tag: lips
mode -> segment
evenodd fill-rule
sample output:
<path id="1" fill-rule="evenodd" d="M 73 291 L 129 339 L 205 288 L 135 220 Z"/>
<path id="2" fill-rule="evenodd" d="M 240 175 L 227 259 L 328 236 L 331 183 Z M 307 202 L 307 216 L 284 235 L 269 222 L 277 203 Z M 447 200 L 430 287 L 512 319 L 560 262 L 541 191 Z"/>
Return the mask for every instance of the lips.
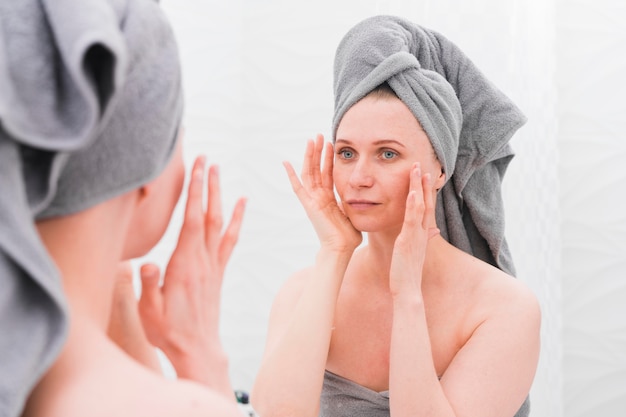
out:
<path id="1" fill-rule="evenodd" d="M 376 206 L 380 204 L 376 202 L 368 200 L 356 199 L 352 199 L 354 200 L 348 200 L 343 203 L 346 204 L 353 209 L 358 210 L 364 210 L 369 209 Z"/>

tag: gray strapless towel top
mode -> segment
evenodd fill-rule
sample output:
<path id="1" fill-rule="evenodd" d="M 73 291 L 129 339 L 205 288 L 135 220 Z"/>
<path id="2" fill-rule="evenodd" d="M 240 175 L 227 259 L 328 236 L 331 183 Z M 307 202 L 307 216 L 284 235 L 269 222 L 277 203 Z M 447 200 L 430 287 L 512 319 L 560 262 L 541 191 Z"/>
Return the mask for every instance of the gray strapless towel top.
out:
<path id="1" fill-rule="evenodd" d="M 323 389 L 322 388 L 320 411 L 319 417 L 390 417 L 389 404 L 389 391 L 377 392 L 362 386 L 354 382 L 328 371 L 325 371 Z M 514 417 L 528 417 L 530 410 L 530 402 L 528 396 Z"/>

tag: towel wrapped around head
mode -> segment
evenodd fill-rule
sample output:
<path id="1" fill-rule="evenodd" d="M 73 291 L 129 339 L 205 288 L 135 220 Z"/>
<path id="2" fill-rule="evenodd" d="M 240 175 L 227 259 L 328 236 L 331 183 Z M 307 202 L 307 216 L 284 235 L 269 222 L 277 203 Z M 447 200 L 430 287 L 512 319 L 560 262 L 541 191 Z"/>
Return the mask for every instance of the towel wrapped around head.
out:
<path id="1" fill-rule="evenodd" d="M 155 0 L 20 0 L 0 2 L 0 196 L 0 357 L 0 416 L 16 416 L 20 414 L 30 390 L 56 358 L 65 339 L 68 326 L 68 312 L 57 269 L 45 250 L 34 225 L 34 220 L 75 213 L 136 188 L 156 177 L 166 166 L 173 152 L 182 114 L 181 76 L 177 47 L 171 28 Z"/>
<path id="2" fill-rule="evenodd" d="M 516 271 L 504 235 L 504 210 L 501 191 L 501 181 L 513 154 L 508 142 L 517 129 L 525 123 L 525 117 L 515 105 L 485 77 L 457 46 L 441 35 L 398 17 L 390 16 L 377 16 L 362 21 L 350 30 L 340 42 L 335 56 L 334 77 L 335 111 L 333 122 L 333 140 L 343 116 L 353 105 L 383 83 L 387 83 L 414 114 L 428 136 L 445 173 L 447 181 L 438 194 L 436 211 L 437 223 L 443 237 L 457 247 L 513 275 Z"/>

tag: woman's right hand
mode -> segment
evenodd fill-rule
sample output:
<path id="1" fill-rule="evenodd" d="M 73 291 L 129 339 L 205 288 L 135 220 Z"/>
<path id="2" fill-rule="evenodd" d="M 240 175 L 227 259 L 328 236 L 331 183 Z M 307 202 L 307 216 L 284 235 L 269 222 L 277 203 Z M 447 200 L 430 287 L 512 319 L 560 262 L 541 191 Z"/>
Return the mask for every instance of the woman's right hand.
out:
<path id="1" fill-rule="evenodd" d="M 327 142 L 325 145 L 323 135 L 318 134 L 315 141 L 309 140 L 306 148 L 300 180 L 289 162 L 283 162 L 293 189 L 314 227 L 323 248 L 340 251 L 353 251 L 362 241 L 361 231 L 356 230 L 348 218 L 341 209 L 335 197 L 332 172 L 334 155 L 332 143 Z M 324 151 L 324 164 L 321 164 L 323 149 Z"/>
<path id="2" fill-rule="evenodd" d="M 325 145 L 323 135 L 318 135 L 315 141 L 308 140 L 301 176 L 297 176 L 292 166 L 286 162 L 284 164 L 294 191 L 305 210 L 320 240 L 321 247 L 312 266 L 294 274 L 281 289 L 273 304 L 269 320 L 265 351 L 252 392 L 252 404 L 259 415 L 318 416 L 323 381 L 333 330 L 336 304 L 346 270 L 355 249 L 362 242 L 362 237 L 339 207 L 334 192 L 332 171 L 334 154 L 331 143 Z M 323 168 L 321 164 L 325 146 Z"/>

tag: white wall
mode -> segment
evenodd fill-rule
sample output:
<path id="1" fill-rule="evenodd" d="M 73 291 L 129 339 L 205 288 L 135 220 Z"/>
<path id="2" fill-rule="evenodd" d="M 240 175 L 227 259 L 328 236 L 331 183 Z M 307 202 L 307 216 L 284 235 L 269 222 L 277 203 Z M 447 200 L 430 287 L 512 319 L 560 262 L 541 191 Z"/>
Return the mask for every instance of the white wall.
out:
<path id="1" fill-rule="evenodd" d="M 335 47 L 344 33 L 359 20 L 378 13 L 398 14 L 437 30 L 459 44 L 477 65 L 522 108 L 530 120 L 512 140 L 517 153 L 504 180 L 508 238 L 516 261 L 518 276 L 536 292 L 543 309 L 542 354 L 532 393 L 532 416 L 611 416 L 624 409 L 626 340 L 623 321 L 625 286 L 621 276 L 626 228 L 617 193 L 609 192 L 624 187 L 625 170 L 618 157 L 625 154 L 618 127 L 624 105 L 617 101 L 626 93 L 620 80 L 620 57 L 616 43 L 604 42 L 604 32 L 623 40 L 625 15 L 621 0 L 574 1 L 558 0 L 386 0 L 316 0 L 235 0 L 228 2 L 212 0 L 162 1 L 179 38 L 185 78 L 186 100 L 186 159 L 189 164 L 195 154 L 204 153 L 220 165 L 226 210 L 230 210 L 238 195 L 248 196 L 249 202 L 239 244 L 228 269 L 223 294 L 222 337 L 231 359 L 231 374 L 235 388 L 250 389 L 261 359 L 270 304 L 279 287 L 292 272 L 311 262 L 318 242 L 286 179 L 281 163 L 285 158 L 299 165 L 305 140 L 318 132 L 328 134 L 332 112 L 332 63 Z M 180 221 L 180 206 L 170 231 L 148 258 L 164 265 L 173 246 Z M 586 38 L 586 18 L 595 15 L 593 38 Z M 612 64 L 601 72 L 596 66 L 610 60 Z M 614 90 L 604 101 L 603 88 Z"/>
<path id="2" fill-rule="evenodd" d="M 567 417 L 624 416 L 626 412 L 626 199 L 626 142 L 625 137 L 626 56 L 626 6 L 622 0 L 587 0 L 569 1 L 559 0 L 558 5 L 557 45 L 558 73 L 557 85 L 559 94 L 558 116 L 560 121 L 559 139 L 561 191 L 560 202 L 562 221 L 562 270 L 564 341 L 564 410 Z"/>

